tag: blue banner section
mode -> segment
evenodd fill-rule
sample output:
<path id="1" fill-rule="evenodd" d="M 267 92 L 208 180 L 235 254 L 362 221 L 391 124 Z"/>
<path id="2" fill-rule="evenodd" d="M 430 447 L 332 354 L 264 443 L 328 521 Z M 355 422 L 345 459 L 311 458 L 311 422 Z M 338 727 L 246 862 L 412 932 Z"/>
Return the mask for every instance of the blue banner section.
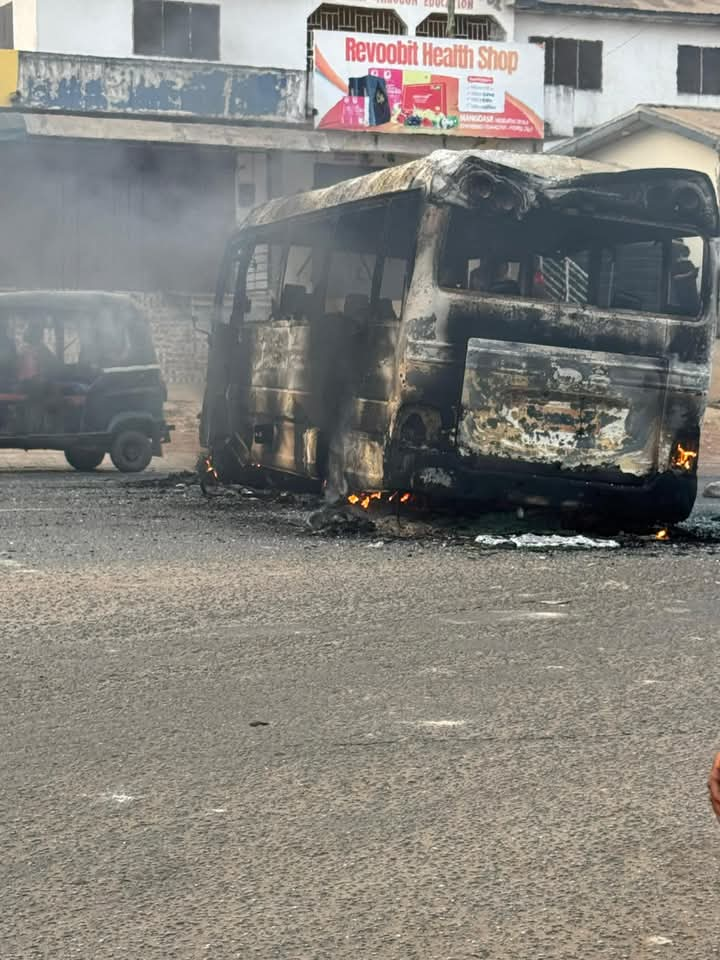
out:
<path id="1" fill-rule="evenodd" d="M 20 54 L 18 95 L 14 105 L 21 108 L 84 113 L 173 115 L 233 120 L 256 120 L 296 123 L 305 122 L 305 72 L 186 62 L 133 59 L 107 59 L 24 52 Z"/>

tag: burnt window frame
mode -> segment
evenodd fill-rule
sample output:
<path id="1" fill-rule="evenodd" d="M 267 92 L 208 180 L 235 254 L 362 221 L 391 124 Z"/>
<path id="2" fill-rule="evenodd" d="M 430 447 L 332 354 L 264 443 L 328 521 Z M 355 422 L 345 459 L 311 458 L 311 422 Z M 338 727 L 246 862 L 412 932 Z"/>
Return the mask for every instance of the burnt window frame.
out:
<path id="1" fill-rule="evenodd" d="M 701 272 L 698 294 L 698 308 L 695 313 L 686 313 L 672 308 L 671 297 L 670 247 L 675 240 L 684 239 L 679 233 L 673 238 L 673 232 L 666 227 L 657 226 L 655 239 L 663 243 L 662 275 L 660 279 L 662 292 L 662 303 L 659 309 L 607 306 L 597 304 L 600 279 L 600 263 L 603 251 L 611 248 L 607 242 L 596 238 L 586 246 L 592 265 L 588 278 L 589 284 L 589 296 L 586 302 L 533 297 L 532 290 L 534 281 L 532 260 L 538 256 L 549 256 L 525 251 L 521 258 L 514 261 L 520 264 L 520 290 L 516 293 L 508 293 L 477 290 L 466 287 L 449 286 L 440 282 L 446 248 L 452 232 L 452 213 L 469 213 L 465 207 L 449 205 L 445 209 L 446 214 L 444 226 L 439 233 L 434 261 L 433 284 L 438 290 L 467 297 L 493 300 L 500 299 L 529 305 L 546 304 L 600 312 L 626 313 L 632 316 L 667 317 L 686 322 L 700 322 L 709 306 L 712 282 L 710 266 L 709 239 L 699 234 L 694 235 L 703 242 L 702 263 L 698 268 Z M 648 242 L 654 238 L 643 224 L 636 224 L 639 236 L 626 242 L 626 247 L 636 243 Z M 496 220 L 500 223 L 500 218 L 491 218 L 490 228 Z"/>
<path id="2" fill-rule="evenodd" d="M 389 248 L 389 237 L 392 224 L 397 221 L 395 212 L 399 204 L 415 205 L 414 214 L 414 229 L 409 250 L 400 315 L 396 318 L 397 322 L 401 322 L 408 294 L 411 286 L 417 252 L 418 235 L 424 206 L 424 197 L 422 189 L 416 188 L 343 205 L 337 208 L 337 219 L 326 263 L 326 272 L 329 271 L 333 252 L 338 250 L 336 234 L 342 218 L 353 212 L 360 213 L 378 207 L 384 208 L 382 234 L 378 241 L 375 252 L 376 258 L 369 307 L 369 323 L 382 322 L 379 306 L 386 259 L 401 259 L 392 255 Z M 323 293 L 323 303 L 326 302 L 326 289 Z"/>
<path id="3" fill-rule="evenodd" d="M 594 92 L 603 92 L 603 41 L 576 38 L 532 36 L 528 38 L 528 42 L 543 46 L 545 51 L 544 85 L 549 86 L 566 86 L 573 89 Z M 563 61 L 559 64 L 559 51 L 565 51 Z M 572 63 L 574 49 L 574 66 Z"/>
<path id="4" fill-rule="evenodd" d="M 383 232 L 377 246 L 370 307 L 371 323 L 379 316 L 379 295 L 382 285 L 385 259 L 399 259 L 391 253 L 388 243 L 391 225 L 397 221 L 397 205 L 404 202 L 415 207 L 411 214 L 415 224 L 408 250 L 406 273 L 399 323 L 411 287 L 415 264 L 419 231 L 425 206 L 423 190 L 419 188 L 336 206 L 308 214 L 296 216 L 258 227 L 251 228 L 229 246 L 224 259 L 216 294 L 216 314 L 219 318 L 227 282 L 227 275 L 234 261 L 240 264 L 236 280 L 231 316 L 228 322 L 237 327 L 245 323 L 244 312 L 239 306 L 239 298 L 245 296 L 247 274 L 253 250 L 260 243 L 282 248 L 281 260 L 278 270 L 277 298 L 273 314 L 267 321 L 281 320 L 278 310 L 284 284 L 289 249 L 293 246 L 306 245 L 316 247 L 324 253 L 317 281 L 312 292 L 313 310 L 323 312 L 326 301 L 327 283 L 332 254 L 336 249 L 336 235 L 341 219 L 352 212 L 375 207 L 384 207 Z M 303 244 L 298 241 L 307 235 L 308 231 L 318 229 L 326 241 L 318 244 Z"/>
<path id="5" fill-rule="evenodd" d="M 133 52 L 135 56 L 206 62 L 219 62 L 221 58 L 221 30 L 222 12 L 220 3 L 199 3 L 194 0 L 133 0 Z M 187 30 L 187 53 L 169 49 L 167 33 L 167 21 L 171 14 L 185 12 L 188 21 Z M 212 26 L 212 49 L 205 47 L 197 53 L 193 48 L 193 37 L 195 29 L 193 22 L 196 10 L 201 11 L 203 16 L 213 15 L 215 21 Z M 158 20 L 157 28 L 160 33 L 149 41 L 139 39 L 138 31 L 141 20 L 155 14 Z"/>
<path id="6" fill-rule="evenodd" d="M 678 44 L 677 51 L 676 88 L 678 93 L 705 96 L 720 96 L 720 46 L 700 46 L 689 44 Z M 705 62 L 711 60 L 716 60 L 714 65 Z M 706 81 L 709 76 L 711 81 Z"/>

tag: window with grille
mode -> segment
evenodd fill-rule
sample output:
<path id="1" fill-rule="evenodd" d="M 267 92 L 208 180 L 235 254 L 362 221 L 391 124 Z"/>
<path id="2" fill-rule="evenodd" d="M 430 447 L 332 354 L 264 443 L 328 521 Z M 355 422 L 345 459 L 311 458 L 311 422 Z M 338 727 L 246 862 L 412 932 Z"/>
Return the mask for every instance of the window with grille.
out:
<path id="1" fill-rule="evenodd" d="M 220 6 L 215 4 L 178 2 L 174 0 L 134 0 L 134 53 L 183 59 L 220 60 L 219 44 Z"/>
<path id="2" fill-rule="evenodd" d="M 313 30 L 327 30 L 366 33 L 401 35 L 406 33 L 405 25 L 393 10 L 387 10 L 347 6 L 336 4 L 322 4 L 309 17 L 307 23 L 307 68 L 310 73 L 314 67 Z"/>
<path id="3" fill-rule="evenodd" d="M 677 92 L 711 95 L 720 95 L 720 48 L 714 47 L 706 48 L 684 45 L 678 45 L 677 74 Z"/>
<path id="4" fill-rule="evenodd" d="M 506 39 L 506 33 L 492 17 L 457 15 L 455 19 L 456 38 L 477 41 L 501 41 Z M 419 24 L 416 32 L 418 36 L 443 39 L 447 37 L 447 14 L 435 13 L 430 15 Z"/>
<path id="5" fill-rule="evenodd" d="M 528 42 L 545 45 L 545 85 L 567 86 L 581 90 L 602 90 L 602 41 L 590 41 L 565 38 L 539 37 L 530 37 Z"/>

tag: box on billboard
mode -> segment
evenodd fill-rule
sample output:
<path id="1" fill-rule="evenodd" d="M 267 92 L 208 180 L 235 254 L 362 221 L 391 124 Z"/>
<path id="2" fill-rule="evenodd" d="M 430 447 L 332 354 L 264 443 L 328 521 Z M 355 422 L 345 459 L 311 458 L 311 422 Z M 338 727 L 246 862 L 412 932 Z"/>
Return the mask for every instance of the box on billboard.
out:
<path id="1" fill-rule="evenodd" d="M 314 100 L 317 127 L 328 129 L 370 129 L 378 133 L 439 133 L 473 137 L 542 139 L 544 130 L 544 49 L 537 45 L 446 40 L 323 31 L 314 32 Z"/>

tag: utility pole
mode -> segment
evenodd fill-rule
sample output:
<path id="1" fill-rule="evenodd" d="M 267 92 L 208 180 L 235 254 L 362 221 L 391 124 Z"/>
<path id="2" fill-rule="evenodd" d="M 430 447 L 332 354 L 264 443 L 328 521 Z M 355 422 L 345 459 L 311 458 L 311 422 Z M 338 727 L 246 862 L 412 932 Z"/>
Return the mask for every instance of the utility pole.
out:
<path id="1" fill-rule="evenodd" d="M 447 38 L 455 38 L 456 34 L 455 8 L 456 4 L 455 0 L 447 0 L 448 13 L 447 18 Z"/>

